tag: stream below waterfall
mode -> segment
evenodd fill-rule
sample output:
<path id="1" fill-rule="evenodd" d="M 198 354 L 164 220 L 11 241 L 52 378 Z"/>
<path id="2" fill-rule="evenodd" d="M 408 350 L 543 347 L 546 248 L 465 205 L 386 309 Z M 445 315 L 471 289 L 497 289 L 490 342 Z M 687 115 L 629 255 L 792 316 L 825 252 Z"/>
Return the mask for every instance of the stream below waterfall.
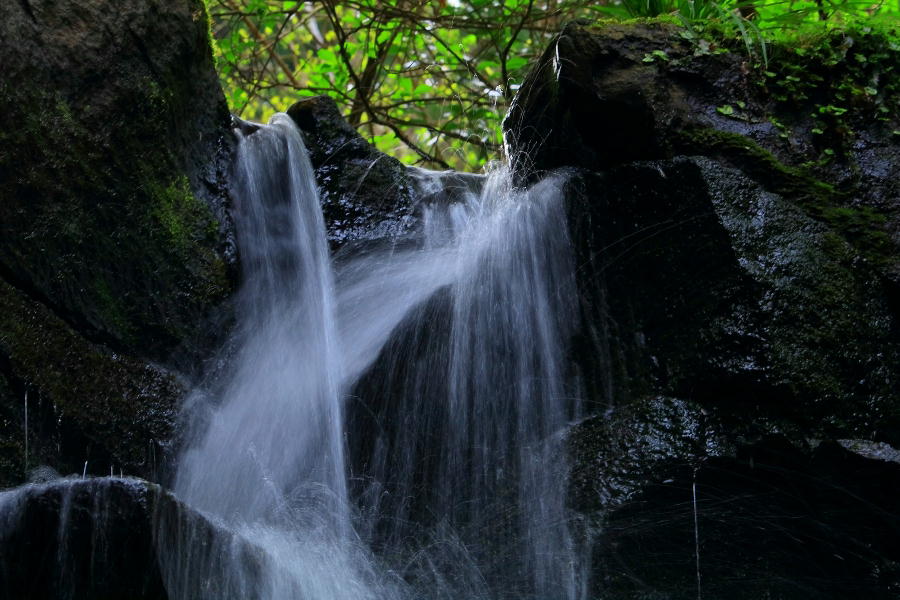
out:
<path id="1" fill-rule="evenodd" d="M 466 194 L 464 201 L 420 206 L 421 228 L 413 240 L 365 250 L 333 264 L 313 173 L 300 133 L 287 115 L 275 115 L 271 123 L 240 139 L 233 188 L 243 281 L 238 301 L 238 324 L 224 379 L 194 393 L 186 409 L 197 435 L 178 461 L 175 495 L 234 534 L 199 550 L 183 539 L 166 570 L 173 598 L 439 599 L 581 598 L 586 589 L 582 532 L 572 531 L 565 505 L 567 467 L 561 448 L 564 428 L 579 416 L 579 394 L 567 369 L 566 344 L 575 324 L 574 283 L 560 179 L 550 178 L 525 191 L 513 187 L 505 168 L 489 174 L 481 194 Z"/>

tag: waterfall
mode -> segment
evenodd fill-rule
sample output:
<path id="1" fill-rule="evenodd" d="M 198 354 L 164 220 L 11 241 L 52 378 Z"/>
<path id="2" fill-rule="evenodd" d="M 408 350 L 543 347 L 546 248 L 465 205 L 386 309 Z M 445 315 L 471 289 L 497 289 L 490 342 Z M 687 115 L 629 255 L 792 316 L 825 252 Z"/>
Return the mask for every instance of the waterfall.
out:
<path id="1" fill-rule="evenodd" d="M 565 427 L 579 416 L 579 394 L 566 354 L 576 315 L 573 268 L 563 204 L 563 179 L 549 178 L 528 190 L 514 189 L 506 169 L 490 174 L 481 193 L 464 194 L 461 201 L 428 202 L 419 207 L 422 225 L 414 240 L 344 256 L 333 265 L 311 167 L 299 132 L 288 117 L 278 114 L 269 124 L 240 139 L 233 186 L 244 282 L 237 303 L 238 327 L 223 380 L 194 394 L 186 409 L 198 434 L 181 457 L 175 482 L 176 495 L 230 532 L 227 541 L 197 550 L 197 540 L 182 532 L 167 540 L 177 558 L 167 567 L 169 592 L 176 598 L 226 597 L 338 599 L 362 598 L 573 599 L 585 596 L 584 560 L 566 512 L 566 464 L 562 443 Z"/>
<path id="2" fill-rule="evenodd" d="M 180 462 L 175 487 L 176 493 L 194 507 L 230 520 L 271 523 L 296 517 L 295 510 L 315 510 L 334 533 L 347 536 L 349 521 L 345 480 L 339 386 L 343 369 L 338 349 L 334 287 L 324 226 L 311 166 L 299 134 L 287 116 L 277 116 L 269 126 L 244 139 L 239 146 L 233 183 L 237 229 L 244 281 L 237 300 L 238 330 L 237 352 L 202 440 L 188 450 Z"/>
<path id="3" fill-rule="evenodd" d="M 568 367 L 566 342 L 574 332 L 577 298 L 563 203 L 563 179 L 550 177 L 527 191 L 512 188 L 508 171 L 502 167 L 489 175 L 480 195 L 471 194 L 464 203 L 422 206 L 424 224 L 419 249 L 361 257 L 338 271 L 342 340 L 346 348 L 370 348 L 371 329 L 385 310 L 405 314 L 388 345 L 366 356 L 375 363 L 355 387 L 352 401 L 366 405 L 348 431 L 376 433 L 373 440 L 357 444 L 355 464 L 360 465 L 358 500 L 367 517 L 361 530 L 381 554 L 399 556 L 407 579 L 420 579 L 421 596 L 449 598 L 577 598 L 583 595 L 582 556 L 565 517 L 566 469 L 561 437 L 567 424 L 579 416 L 579 395 Z"/>
<path id="4" fill-rule="evenodd" d="M 334 284 L 323 220 L 312 170 L 301 136 L 287 115 L 276 115 L 269 124 L 240 140 L 232 183 L 243 279 L 237 302 L 238 327 L 226 378 L 211 390 L 199 391 L 188 405 L 203 432 L 179 460 L 174 490 L 181 500 L 200 511 L 231 534 L 209 543 L 177 527 L 162 543 L 176 549 L 171 564 L 166 565 L 169 593 L 175 598 L 235 598 L 352 600 L 389 597 L 363 569 L 371 562 L 353 540 L 346 481 L 340 385 L 344 376 L 336 325 Z"/>

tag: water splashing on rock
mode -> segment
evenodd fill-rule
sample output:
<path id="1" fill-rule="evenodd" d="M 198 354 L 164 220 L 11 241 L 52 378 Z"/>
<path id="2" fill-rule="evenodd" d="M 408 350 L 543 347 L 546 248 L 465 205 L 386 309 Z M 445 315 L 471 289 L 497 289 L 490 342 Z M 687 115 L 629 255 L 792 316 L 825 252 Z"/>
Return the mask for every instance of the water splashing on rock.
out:
<path id="1" fill-rule="evenodd" d="M 550 178 L 528 190 L 515 189 L 502 168 L 489 176 L 481 193 L 439 195 L 419 206 L 422 228 L 413 239 L 344 256 L 333 270 L 312 171 L 299 133 L 285 115 L 241 139 L 233 185 L 244 281 L 238 304 L 239 324 L 226 377 L 196 394 L 188 406 L 200 434 L 182 456 L 176 477 L 175 494 L 233 535 L 198 552 L 195 540 L 171 540 L 185 560 L 173 561 L 168 584 L 175 597 L 352 598 L 577 598 L 584 595 L 583 561 L 564 506 L 567 470 L 560 441 L 567 425 L 579 415 L 579 397 L 566 355 L 576 313 L 572 259 L 565 221 L 561 178 Z"/>

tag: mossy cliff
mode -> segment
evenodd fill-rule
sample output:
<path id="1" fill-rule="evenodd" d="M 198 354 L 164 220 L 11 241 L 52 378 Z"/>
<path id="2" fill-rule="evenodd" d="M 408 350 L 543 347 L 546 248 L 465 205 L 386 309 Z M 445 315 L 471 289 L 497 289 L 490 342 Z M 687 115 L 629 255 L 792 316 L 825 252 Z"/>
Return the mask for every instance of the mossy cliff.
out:
<path id="1" fill-rule="evenodd" d="M 572 352 L 587 386 L 592 416 L 572 430 L 572 504 L 598 526 L 596 596 L 620 598 L 680 598 L 697 596 L 693 519 L 700 521 L 704 597 L 892 597 L 900 582 L 897 505 L 888 490 L 900 485 L 892 448 L 900 444 L 900 170 L 900 88 L 900 48 L 896 31 L 857 25 L 767 45 L 767 60 L 719 32 L 691 30 L 663 21 L 625 24 L 571 24 L 557 37 L 527 77 L 505 121 L 508 154 L 523 182 L 559 167 L 571 171 L 570 224 L 575 245 L 583 328 Z M 793 546 L 816 548 L 808 560 L 784 559 L 783 550 Z M 854 476 L 854 469 L 882 483 L 874 486 Z M 794 525 L 801 518 L 822 521 L 818 527 Z M 744 494 L 767 499 L 751 505 Z M 735 564 L 717 558 L 741 556 Z"/>
<path id="2" fill-rule="evenodd" d="M 900 58 L 896 32 L 854 26 L 799 41 L 792 47 L 769 44 L 766 64 L 733 42 L 661 22 L 589 26 L 571 23 L 556 39 L 526 79 L 505 121 L 509 155 L 525 180 L 555 168 L 575 168 L 571 214 L 587 330 L 582 342 L 607 358 L 584 365 L 599 405 L 618 406 L 650 394 L 676 395 L 700 402 L 717 416 L 745 421 L 751 408 L 755 417 L 801 428 L 807 436 L 853 436 L 900 443 L 900 392 L 897 383 L 900 277 L 900 207 L 897 203 L 900 166 L 897 141 Z M 818 85 L 797 82 L 799 72 L 806 72 Z"/>
<path id="3" fill-rule="evenodd" d="M 0 283 L 4 300 L 20 308 L 5 314 L 0 329 L 0 366 L 18 408 L 27 390 L 32 401 L 52 405 L 73 419 L 87 414 L 78 435 L 91 439 L 92 448 L 68 448 L 65 459 L 48 455 L 41 460 L 65 470 L 99 453 L 126 467 L 138 464 L 132 452 L 166 436 L 159 426 L 128 431 L 132 415 L 163 402 L 170 410 L 180 395 L 179 387 L 165 383 L 156 399 L 122 392 L 146 382 L 148 361 L 185 369 L 210 348 L 208 319 L 220 318 L 233 284 L 234 252 L 227 214 L 225 176 L 233 145 L 228 112 L 214 68 L 204 4 L 198 0 L 127 2 L 29 0 L 5 3 L 0 31 L 0 122 Z M 44 315 L 29 326 L 10 317 L 28 306 L 27 313 Z M 109 422 L 122 436 L 103 429 Z M 61 334 L 46 336 L 44 325 Z M 89 469 L 109 469 L 89 462 Z M 4 483 L 17 479 L 4 473 Z"/>

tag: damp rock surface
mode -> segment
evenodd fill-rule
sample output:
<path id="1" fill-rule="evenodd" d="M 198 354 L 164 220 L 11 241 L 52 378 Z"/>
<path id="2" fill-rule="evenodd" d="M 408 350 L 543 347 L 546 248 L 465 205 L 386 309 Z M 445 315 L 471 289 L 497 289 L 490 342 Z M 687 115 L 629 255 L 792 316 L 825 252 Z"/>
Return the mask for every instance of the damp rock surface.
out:
<path id="1" fill-rule="evenodd" d="M 896 472 L 890 459 L 900 441 L 900 313 L 898 309 L 897 144 L 890 130 L 897 121 L 897 89 L 883 85 L 876 100 L 855 102 L 840 124 L 853 141 L 837 140 L 834 122 L 812 123 L 808 116 L 837 83 L 868 76 L 843 62 L 839 66 L 790 56 L 792 49 L 774 48 L 783 61 L 764 76 L 739 48 L 715 53 L 669 23 L 588 26 L 577 22 L 566 27 L 528 75 L 504 123 L 510 157 L 524 182 L 558 168 L 570 172 L 569 223 L 575 249 L 582 324 L 570 350 L 583 378 L 589 416 L 568 432 L 572 465 L 569 505 L 596 525 L 594 594 L 612 598 L 769 597 L 894 597 L 898 587 Z M 803 69 L 820 84 L 822 96 L 803 99 L 781 98 L 776 85 L 790 69 Z M 848 56 L 881 47 L 882 69 L 897 69 L 900 58 L 884 39 L 861 31 L 841 51 Z M 842 38 L 825 36 L 810 55 L 834 52 Z"/>
<path id="2" fill-rule="evenodd" d="M 413 207 L 416 197 L 416 190 L 413 182 L 400 161 L 377 150 L 362 137 L 342 116 L 335 101 L 326 95 L 299 100 L 287 112 L 303 134 L 316 177 L 330 244 L 334 250 L 351 243 L 364 243 L 400 237 L 411 231 L 417 222 Z"/>
<path id="3" fill-rule="evenodd" d="M 192 0 L 132 2 L 30 0 L 4 3 L 0 13 L 0 198 L 0 302 L 5 307 L 0 332 L 0 371 L 6 384 L 0 408 L 0 481 L 4 485 L 22 482 L 28 470 L 43 462 L 64 473 L 81 472 L 85 460 L 90 472 L 104 473 L 112 463 L 130 473 L 153 477 L 153 455 L 169 442 L 175 408 L 184 391 L 177 372 L 196 373 L 229 324 L 229 300 L 236 276 L 236 258 L 228 209 L 227 177 L 233 146 L 229 115 L 213 64 L 207 16 L 202 2 Z M 25 395 L 32 411 L 26 428 Z M 26 457 L 25 438 L 30 440 L 30 455 Z"/>

